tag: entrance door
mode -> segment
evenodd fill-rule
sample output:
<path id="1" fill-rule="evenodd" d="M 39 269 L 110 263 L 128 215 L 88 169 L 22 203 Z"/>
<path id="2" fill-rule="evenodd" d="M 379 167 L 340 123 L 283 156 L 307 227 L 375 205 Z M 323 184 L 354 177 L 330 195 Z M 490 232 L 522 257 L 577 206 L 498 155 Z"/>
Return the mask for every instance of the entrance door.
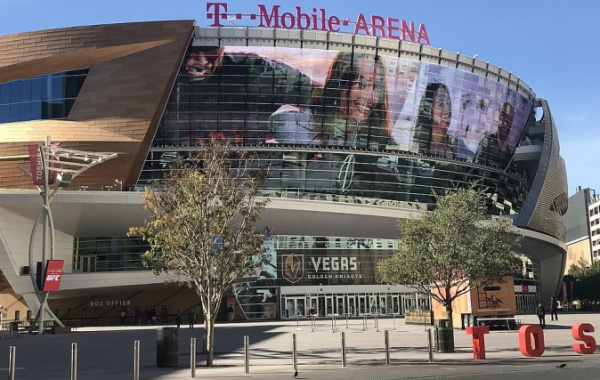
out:
<path id="1" fill-rule="evenodd" d="M 335 311 L 333 311 L 337 314 L 338 314 L 342 315 L 347 312 L 346 305 L 346 301 L 345 296 L 338 295 L 337 297 L 336 295 Z"/>
<path id="2" fill-rule="evenodd" d="M 358 314 L 358 310 L 356 306 L 356 299 L 354 295 L 350 296 L 348 296 L 348 313 L 349 313 L 354 316 L 357 316 Z"/>
<path id="3" fill-rule="evenodd" d="M 377 300 L 377 296 L 375 295 L 370 295 L 369 298 L 369 311 L 367 312 L 374 314 L 379 313 L 378 305 Z"/>
<path id="4" fill-rule="evenodd" d="M 286 318 L 294 318 L 297 316 L 303 316 L 305 308 L 305 301 L 304 297 L 286 297 L 284 304 L 285 305 L 284 316 Z"/>
<path id="5" fill-rule="evenodd" d="M 94 254 L 94 256 L 86 256 L 82 255 L 81 257 L 80 255 L 81 265 L 81 271 L 86 273 L 89 272 L 96 272 L 96 264 L 97 258 Z"/>
<path id="6" fill-rule="evenodd" d="M 383 296 L 382 294 L 379 299 L 379 309 L 381 314 L 383 315 L 388 314 L 388 310 L 387 306 L 388 304 L 387 300 L 387 296 Z"/>
<path id="7" fill-rule="evenodd" d="M 392 302 L 392 313 L 396 314 L 400 314 L 401 312 L 399 300 L 399 298 L 397 295 L 393 295 L 391 296 Z"/>
<path id="8" fill-rule="evenodd" d="M 402 296 L 403 304 L 403 314 L 406 315 L 411 312 L 416 311 L 416 301 L 414 297 L 414 295 L 404 295 Z"/>
<path id="9" fill-rule="evenodd" d="M 358 296 L 359 308 L 358 312 L 360 316 L 360 314 L 363 314 L 368 313 L 368 309 L 366 301 L 366 296 Z"/>
<path id="10" fill-rule="evenodd" d="M 318 298 L 316 297 L 310 296 L 312 297 L 307 297 L 308 299 L 309 304 L 308 302 L 309 313 L 315 315 L 319 315 Z"/>
<path id="11" fill-rule="evenodd" d="M 333 312 L 334 308 L 333 300 L 333 296 L 329 295 L 326 296 L 322 295 L 318 297 L 318 304 L 319 308 L 318 313 L 319 317 L 323 317 L 330 316 Z"/>

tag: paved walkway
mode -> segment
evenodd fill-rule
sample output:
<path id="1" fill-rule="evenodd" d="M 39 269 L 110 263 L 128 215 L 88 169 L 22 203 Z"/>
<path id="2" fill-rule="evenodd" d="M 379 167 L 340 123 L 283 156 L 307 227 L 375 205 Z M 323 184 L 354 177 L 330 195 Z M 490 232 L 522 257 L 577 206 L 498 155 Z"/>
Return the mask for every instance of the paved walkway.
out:
<path id="1" fill-rule="evenodd" d="M 427 334 L 423 325 L 405 325 L 403 319 L 381 319 L 377 331 L 371 318 L 368 322 L 368 330 L 364 331 L 362 319 L 339 320 L 336 332 L 331 333 L 331 320 L 318 320 L 315 332 L 308 320 L 273 322 L 217 324 L 215 368 L 204 368 L 205 355 L 198 353 L 196 377 L 208 379 L 278 379 L 289 378 L 293 371 L 292 358 L 293 336 L 296 340 L 299 379 L 399 379 L 445 377 L 457 378 L 486 377 L 519 379 L 534 378 L 531 373 L 537 373 L 547 380 L 558 371 L 557 364 L 566 363 L 571 375 L 588 371 L 600 373 L 598 354 L 580 355 L 572 351 L 571 325 L 580 322 L 588 322 L 600 329 L 600 314 L 559 314 L 559 321 L 548 321 L 544 335 L 546 348 L 543 356 L 534 358 L 525 357 L 519 352 L 517 332 L 513 331 L 495 331 L 486 336 L 487 360 L 474 361 L 471 347 L 471 337 L 461 330 L 454 330 L 456 353 L 434 353 L 433 362 L 429 362 Z M 14 339 L 0 340 L 0 377 L 6 376 L 10 345 L 16 347 L 16 379 L 69 379 L 72 342 L 78 343 L 78 374 L 80 379 L 133 379 L 133 341 L 140 340 L 140 379 L 190 379 L 190 338 L 197 337 L 200 353 L 201 329 L 180 329 L 178 364 L 177 368 L 156 368 L 156 326 L 143 326 L 138 328 L 82 329 L 70 334 L 20 335 Z M 250 338 L 250 374 L 245 374 L 243 341 L 246 334 Z M 385 365 L 384 330 L 389 331 L 390 353 L 390 365 Z M 347 367 L 342 367 L 341 354 L 341 331 L 345 334 Z M 522 323 L 537 324 L 536 316 L 521 316 Z M 600 336 L 594 332 L 595 339 L 600 343 Z"/>

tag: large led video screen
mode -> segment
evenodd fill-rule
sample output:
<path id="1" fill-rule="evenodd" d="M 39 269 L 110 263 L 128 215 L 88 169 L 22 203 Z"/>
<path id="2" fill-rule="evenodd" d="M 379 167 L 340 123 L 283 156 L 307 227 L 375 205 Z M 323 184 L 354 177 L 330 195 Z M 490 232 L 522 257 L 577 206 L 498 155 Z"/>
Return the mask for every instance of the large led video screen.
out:
<path id="1" fill-rule="evenodd" d="M 395 57 L 320 50 L 273 47 L 192 47 L 187 53 L 163 119 L 163 143 L 176 146 L 197 144 L 202 140 L 218 138 L 230 140 L 233 144 L 254 145 L 284 144 L 352 147 L 361 149 L 406 151 L 444 158 L 472 161 L 503 168 L 508 164 L 532 111 L 532 102 L 506 86 L 482 76 L 445 66 Z"/>

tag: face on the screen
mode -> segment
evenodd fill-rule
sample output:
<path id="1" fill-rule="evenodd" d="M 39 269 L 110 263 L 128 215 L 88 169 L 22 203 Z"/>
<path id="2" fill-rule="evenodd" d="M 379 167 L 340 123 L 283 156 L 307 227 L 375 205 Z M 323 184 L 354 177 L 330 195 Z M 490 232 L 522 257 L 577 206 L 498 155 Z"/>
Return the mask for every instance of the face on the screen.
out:
<path id="1" fill-rule="evenodd" d="M 506 104 L 502 105 L 500 112 L 498 130 L 498 136 L 501 141 L 505 141 L 508 139 L 510 132 L 514 116 L 514 111 L 512 105 L 506 103 Z"/>
<path id="2" fill-rule="evenodd" d="M 348 117 L 358 122 L 366 122 L 372 112 L 375 105 L 380 102 L 383 92 L 379 84 L 378 76 L 381 75 L 376 64 L 371 62 L 367 62 L 363 61 L 358 62 L 359 68 L 359 73 L 357 78 L 352 82 L 348 96 L 347 105 L 343 104 L 344 108 L 348 106 Z"/>
<path id="3" fill-rule="evenodd" d="M 443 88 L 438 88 L 435 93 L 433 97 L 433 105 L 432 118 L 435 125 L 439 127 L 448 128 L 450 122 L 451 114 L 451 107 L 450 98 L 448 92 Z"/>
<path id="4" fill-rule="evenodd" d="M 189 76 L 194 80 L 204 81 L 211 77 L 215 72 L 218 67 L 217 63 L 219 56 L 219 49 L 215 47 L 215 50 L 195 52 L 191 53 L 186 63 L 186 70 Z"/>

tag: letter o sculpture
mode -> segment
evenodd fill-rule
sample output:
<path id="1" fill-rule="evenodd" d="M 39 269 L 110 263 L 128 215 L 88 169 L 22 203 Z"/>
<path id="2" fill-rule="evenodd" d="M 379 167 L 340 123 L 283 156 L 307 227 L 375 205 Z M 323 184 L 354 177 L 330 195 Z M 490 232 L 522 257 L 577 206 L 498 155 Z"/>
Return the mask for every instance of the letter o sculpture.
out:
<path id="1" fill-rule="evenodd" d="M 524 356 L 533 357 L 537 357 L 541 356 L 544 352 L 545 348 L 544 337 L 543 331 L 541 327 L 536 325 L 523 325 L 519 330 L 519 345 L 520 351 Z"/>

